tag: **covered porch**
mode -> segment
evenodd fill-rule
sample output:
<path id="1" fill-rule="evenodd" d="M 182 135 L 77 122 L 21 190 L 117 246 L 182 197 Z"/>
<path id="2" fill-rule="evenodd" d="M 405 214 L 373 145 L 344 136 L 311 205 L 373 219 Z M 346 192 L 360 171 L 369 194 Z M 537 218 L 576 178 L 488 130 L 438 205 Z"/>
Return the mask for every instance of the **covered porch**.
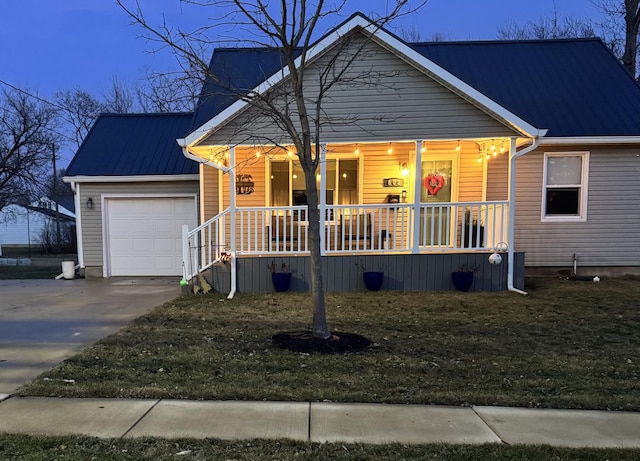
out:
<path id="1" fill-rule="evenodd" d="M 509 204 L 510 152 L 515 152 L 519 141 L 515 138 L 478 139 L 399 142 L 330 144 L 321 146 L 319 167 L 316 178 L 319 194 L 321 256 L 340 257 L 435 255 L 452 254 L 458 261 L 461 255 L 486 255 L 495 250 L 507 252 L 509 248 Z M 232 263 L 249 258 L 259 258 L 267 263 L 277 258 L 305 258 L 309 253 L 308 209 L 302 172 L 295 153 L 286 146 L 199 146 L 197 154 L 206 163 L 201 168 L 201 225 L 195 229 L 183 228 L 183 256 L 188 278 L 231 256 Z"/>

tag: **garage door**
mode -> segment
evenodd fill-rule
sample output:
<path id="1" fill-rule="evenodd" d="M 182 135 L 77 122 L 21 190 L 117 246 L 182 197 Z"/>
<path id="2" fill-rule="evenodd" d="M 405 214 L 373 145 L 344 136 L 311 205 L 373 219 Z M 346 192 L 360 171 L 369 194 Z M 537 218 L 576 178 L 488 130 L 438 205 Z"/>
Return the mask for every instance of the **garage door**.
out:
<path id="1" fill-rule="evenodd" d="M 182 274 L 181 226 L 187 223 L 191 229 L 197 225 L 195 199 L 191 197 L 175 197 L 173 198 L 144 198 L 106 199 L 108 272 L 112 276 L 173 276 Z"/>

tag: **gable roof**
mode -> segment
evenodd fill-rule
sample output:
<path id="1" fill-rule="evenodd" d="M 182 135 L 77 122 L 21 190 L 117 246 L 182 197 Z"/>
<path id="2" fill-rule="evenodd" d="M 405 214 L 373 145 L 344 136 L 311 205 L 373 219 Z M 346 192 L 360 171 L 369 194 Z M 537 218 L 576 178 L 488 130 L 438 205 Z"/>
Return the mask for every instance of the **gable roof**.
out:
<path id="1" fill-rule="evenodd" d="M 640 136 L 640 86 L 599 39 L 557 39 L 552 40 L 456 42 L 442 42 L 407 44 L 410 49 L 517 117 L 536 127 L 548 129 L 547 137 L 615 136 Z M 210 68 L 240 93 L 256 88 L 283 66 L 282 52 L 273 48 L 221 48 L 214 51 Z M 209 80 L 204 86 L 191 128 L 192 133 L 239 101 L 232 91 Z M 404 42 L 389 34 L 389 38 L 404 46 Z"/>
<path id="2" fill-rule="evenodd" d="M 306 53 L 307 64 L 348 34 L 360 30 L 375 41 L 382 44 L 396 54 L 439 81 L 443 85 L 492 115 L 506 125 L 529 136 L 545 135 L 546 130 L 540 130 L 515 114 L 510 112 L 496 103 L 443 68 L 416 52 L 404 42 L 377 25 L 360 13 L 356 13 L 312 45 Z M 240 92 L 247 90 L 238 84 L 223 92 L 223 106 L 229 99 L 231 103 L 200 126 L 194 126 L 195 130 L 183 139 L 178 139 L 179 143 L 184 146 L 195 144 L 209 133 L 237 115 L 250 104 L 246 101 L 234 95 L 236 87 Z M 289 72 L 286 66 L 279 65 L 276 72 L 265 79 L 264 70 L 254 77 L 260 83 L 251 89 L 254 93 L 262 94 L 288 77 Z M 226 72 L 233 68 L 228 62 L 218 67 L 211 68 L 212 73 L 216 76 L 218 71 Z M 281 52 L 275 49 L 272 64 L 281 61 Z M 299 56 L 294 63 L 298 68 L 301 64 Z M 205 118 L 198 116 L 198 120 Z"/>
<path id="3" fill-rule="evenodd" d="M 101 114 L 96 121 L 67 169 L 66 177 L 81 176 L 128 176 L 151 175 L 173 175 L 198 174 L 198 167 L 197 163 L 183 156 L 180 148 L 174 140 L 188 132 L 193 113 L 164 113 L 162 114 Z"/>

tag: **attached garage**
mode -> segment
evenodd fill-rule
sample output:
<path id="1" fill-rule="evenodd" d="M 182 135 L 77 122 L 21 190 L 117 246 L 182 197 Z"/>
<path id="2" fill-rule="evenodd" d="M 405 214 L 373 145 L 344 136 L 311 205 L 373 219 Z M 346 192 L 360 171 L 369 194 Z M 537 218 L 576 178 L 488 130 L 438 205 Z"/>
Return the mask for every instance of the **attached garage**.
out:
<path id="1" fill-rule="evenodd" d="M 179 196 L 177 197 L 104 197 L 105 232 L 105 255 L 106 271 L 108 276 L 175 276 L 183 274 L 181 230 L 184 223 L 191 229 L 197 226 L 197 209 L 195 196 Z"/>

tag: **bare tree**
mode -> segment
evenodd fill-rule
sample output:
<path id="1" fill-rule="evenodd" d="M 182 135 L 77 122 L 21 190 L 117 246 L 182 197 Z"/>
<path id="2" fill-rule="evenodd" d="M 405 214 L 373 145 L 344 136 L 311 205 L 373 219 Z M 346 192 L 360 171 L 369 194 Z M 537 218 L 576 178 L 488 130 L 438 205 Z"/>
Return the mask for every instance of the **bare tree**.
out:
<path id="1" fill-rule="evenodd" d="M 64 182 L 63 179 L 66 174 L 66 168 L 60 168 L 55 175 L 51 174 L 47 177 L 46 182 L 47 187 L 46 196 L 55 202 L 60 203 L 73 201 L 74 197 L 74 194 L 71 188 L 70 184 Z"/>
<path id="2" fill-rule="evenodd" d="M 215 24 L 204 26 L 192 33 L 174 29 L 167 24 L 156 29 L 147 21 L 138 3 L 132 8 L 127 7 L 124 0 L 116 1 L 130 16 L 134 22 L 145 28 L 151 38 L 170 48 L 193 68 L 201 69 L 208 78 L 227 90 L 236 92 L 237 99 L 244 101 L 260 115 L 260 121 L 252 120 L 254 131 L 248 138 L 260 141 L 260 132 L 254 128 L 269 123 L 282 129 L 284 136 L 279 139 L 261 139 L 264 144 L 280 146 L 293 144 L 299 162 L 304 173 L 308 205 L 308 229 L 311 269 L 311 286 L 313 310 L 312 332 L 315 337 L 325 339 L 331 336 L 327 323 L 321 264 L 320 239 L 320 216 L 316 175 L 322 155 L 321 132 L 331 126 L 342 126 L 359 122 L 355 116 L 331 117 L 323 109 L 326 100 L 332 96 L 332 91 L 342 85 L 380 85 L 384 79 L 373 70 L 348 72 L 360 56 L 364 43 L 349 43 L 352 36 L 343 36 L 334 47 L 327 52 L 322 64 L 312 69 L 312 45 L 319 36 L 318 25 L 332 19 L 340 19 L 347 0 L 329 4 L 323 1 L 283 0 L 275 4 L 261 1 L 219 0 L 202 1 L 183 0 L 183 3 L 212 7 L 215 14 L 206 15 L 220 18 Z M 264 92 L 240 91 L 222 78 L 199 57 L 198 51 L 213 41 L 208 37 L 215 27 L 222 27 L 245 35 L 237 41 L 276 50 L 281 57 L 286 76 L 279 86 Z M 398 17 L 420 8 L 426 1 L 411 3 L 407 0 L 387 2 L 388 10 L 374 19 L 377 26 L 383 26 Z"/>
<path id="3" fill-rule="evenodd" d="M 593 4 L 603 13 L 603 21 L 599 24 L 606 32 L 609 41 L 617 45 L 616 54 L 621 57 L 622 64 L 638 79 L 640 79 L 640 69 L 638 65 L 638 55 L 639 51 L 638 44 L 640 40 L 640 0 L 593 0 Z M 620 26 L 624 22 L 624 29 Z"/>
<path id="4" fill-rule="evenodd" d="M 195 105 L 204 81 L 205 74 L 201 73 L 198 69 L 187 69 L 175 72 L 155 72 L 147 71 L 142 84 L 137 85 L 136 90 L 137 102 L 143 112 L 188 112 L 194 110 Z"/>
<path id="5" fill-rule="evenodd" d="M 40 193 L 43 180 L 49 172 L 57 136 L 54 131 L 56 122 L 56 111 L 54 107 L 40 99 L 32 98 L 27 92 L 18 90 L 4 90 L 0 99 L 0 209 L 9 204 L 14 203 L 22 197 L 24 201 Z"/>
<path id="6" fill-rule="evenodd" d="M 111 86 L 103 93 L 103 111 L 111 113 L 128 113 L 136 111 L 138 109 L 135 105 L 135 91 L 130 87 L 132 86 L 114 76 L 111 80 Z"/>
<path id="7" fill-rule="evenodd" d="M 448 39 L 444 33 L 438 32 L 433 33 L 430 38 L 423 37 L 422 30 L 414 24 L 407 27 L 401 27 L 399 32 L 403 40 L 409 43 L 415 43 L 428 41 L 429 42 L 442 42 L 449 41 L 452 39 Z"/>
<path id="8" fill-rule="evenodd" d="M 65 125 L 69 127 L 71 132 L 69 137 L 74 144 L 76 149 L 79 148 L 100 113 L 104 111 L 104 104 L 91 94 L 84 90 L 79 89 L 73 90 L 60 90 L 56 92 L 54 96 L 56 103 L 60 109 L 60 115 L 63 119 Z"/>
<path id="9" fill-rule="evenodd" d="M 508 22 L 504 25 L 499 27 L 497 33 L 498 38 L 502 40 L 520 40 L 543 39 L 571 38 L 586 37 L 598 37 L 593 24 L 589 19 L 581 19 L 573 17 L 560 17 L 555 9 L 551 15 L 542 17 L 536 21 L 530 21 L 524 24 L 520 24 L 513 21 Z"/>

